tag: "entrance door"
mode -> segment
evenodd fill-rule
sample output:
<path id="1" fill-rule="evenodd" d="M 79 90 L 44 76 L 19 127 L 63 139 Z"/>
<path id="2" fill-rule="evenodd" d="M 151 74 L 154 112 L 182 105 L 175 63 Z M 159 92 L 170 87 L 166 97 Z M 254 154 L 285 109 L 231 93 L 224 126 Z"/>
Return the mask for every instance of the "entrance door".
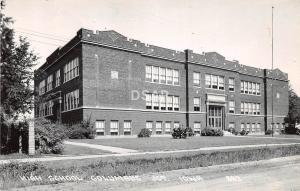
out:
<path id="1" fill-rule="evenodd" d="M 208 125 L 213 128 L 218 128 L 222 129 L 223 125 L 223 120 L 222 115 L 223 117 L 223 111 L 221 106 L 209 106 L 208 119 Z"/>

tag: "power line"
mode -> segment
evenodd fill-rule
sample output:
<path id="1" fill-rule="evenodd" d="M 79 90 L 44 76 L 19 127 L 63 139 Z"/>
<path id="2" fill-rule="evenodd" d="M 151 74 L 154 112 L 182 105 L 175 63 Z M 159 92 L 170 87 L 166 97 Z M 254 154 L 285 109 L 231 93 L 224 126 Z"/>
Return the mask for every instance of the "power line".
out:
<path id="1" fill-rule="evenodd" d="M 15 30 L 16 32 L 28 35 L 39 37 L 53 40 L 57 41 L 68 42 L 65 40 L 59 39 L 57 38 L 49 37 L 41 35 L 31 33 L 27 32 L 19 31 L 20 30 Z"/>
<path id="2" fill-rule="evenodd" d="M 60 36 L 47 33 L 44 33 L 30 29 L 28 29 L 21 27 L 15 27 L 16 29 L 27 32 L 35 33 L 48 36 L 51 36 L 55 38 L 67 39 L 67 37 Z"/>

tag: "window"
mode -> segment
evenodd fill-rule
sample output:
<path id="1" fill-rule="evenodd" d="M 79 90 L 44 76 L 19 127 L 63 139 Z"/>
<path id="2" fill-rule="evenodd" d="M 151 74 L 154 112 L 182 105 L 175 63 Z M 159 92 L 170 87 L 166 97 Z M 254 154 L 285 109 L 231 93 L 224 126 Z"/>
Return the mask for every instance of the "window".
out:
<path id="1" fill-rule="evenodd" d="M 46 103 L 41 103 L 39 106 L 39 116 L 41 117 L 46 116 Z"/>
<path id="2" fill-rule="evenodd" d="M 229 129 L 235 129 L 235 123 L 234 122 L 230 122 L 228 126 Z"/>
<path id="3" fill-rule="evenodd" d="M 105 121 L 103 120 L 98 120 L 100 121 L 96 121 L 95 124 L 96 131 L 96 135 L 103 136 L 105 135 Z"/>
<path id="4" fill-rule="evenodd" d="M 40 82 L 39 85 L 39 95 L 41 95 L 45 93 L 45 80 L 44 80 Z"/>
<path id="5" fill-rule="evenodd" d="M 252 94 L 255 95 L 256 95 L 256 83 L 252 82 Z"/>
<path id="6" fill-rule="evenodd" d="M 250 132 L 250 123 L 247 123 L 246 126 L 246 131 Z"/>
<path id="7" fill-rule="evenodd" d="M 152 131 L 152 126 L 153 122 L 151 121 L 146 121 L 146 127 L 149 131 L 150 130 L 151 133 Z"/>
<path id="8" fill-rule="evenodd" d="M 218 89 L 223 90 L 224 90 L 224 77 L 222 76 L 218 76 Z"/>
<path id="9" fill-rule="evenodd" d="M 245 128 L 245 124 L 243 123 L 241 123 L 241 130 L 244 130 Z"/>
<path id="10" fill-rule="evenodd" d="M 253 113 L 252 106 L 253 104 L 252 103 L 248 103 L 249 110 L 249 114 L 252 115 Z"/>
<path id="11" fill-rule="evenodd" d="M 111 71 L 111 79 L 118 79 L 118 71 Z"/>
<path id="12" fill-rule="evenodd" d="M 259 123 L 257 123 L 256 128 L 258 130 L 256 130 L 258 133 L 261 132 L 261 124 Z"/>
<path id="13" fill-rule="evenodd" d="M 173 96 L 173 106 L 175 111 L 179 111 L 179 97 L 177 96 Z"/>
<path id="14" fill-rule="evenodd" d="M 159 82 L 159 67 L 153 66 L 152 69 L 152 82 Z"/>
<path id="15" fill-rule="evenodd" d="M 49 75 L 47 79 L 47 91 L 53 90 L 52 89 L 53 79 L 53 75 Z"/>
<path id="16" fill-rule="evenodd" d="M 156 122 L 156 134 L 162 134 L 162 122 Z"/>
<path id="17" fill-rule="evenodd" d="M 235 113 L 235 102 L 233 101 L 229 101 L 229 113 Z"/>
<path id="18" fill-rule="evenodd" d="M 257 83 L 256 86 L 256 94 L 259 95 L 260 95 L 260 84 Z"/>
<path id="19" fill-rule="evenodd" d="M 155 110 L 159 110 L 159 96 L 156 94 L 152 94 L 152 98 L 153 108 Z"/>
<path id="20" fill-rule="evenodd" d="M 179 85 L 179 71 L 177 70 L 173 70 L 173 79 L 174 85 Z"/>
<path id="21" fill-rule="evenodd" d="M 53 115 L 53 108 L 54 102 L 51 100 L 47 102 L 46 105 L 46 114 L 44 115 L 50 116 L 48 115 Z"/>
<path id="22" fill-rule="evenodd" d="M 248 103 L 244 103 L 244 108 L 245 114 L 249 114 Z"/>
<path id="23" fill-rule="evenodd" d="M 160 109 L 162 110 L 166 110 L 166 95 L 159 95 L 160 103 Z"/>
<path id="24" fill-rule="evenodd" d="M 159 68 L 160 78 L 160 83 L 166 84 L 164 83 L 166 83 L 166 69 L 164 68 Z"/>
<path id="25" fill-rule="evenodd" d="M 250 82 L 248 82 L 248 94 L 252 94 L 252 83 Z"/>
<path id="26" fill-rule="evenodd" d="M 254 115 L 258 114 L 257 113 L 256 108 L 256 103 L 253 103 L 252 106 L 252 110 Z"/>
<path id="27" fill-rule="evenodd" d="M 244 93 L 244 83 L 245 82 L 241 81 L 241 93 Z"/>
<path id="28" fill-rule="evenodd" d="M 193 75 L 193 82 L 194 86 L 200 86 L 201 81 L 200 78 L 200 73 L 198 72 L 194 72 Z"/>
<path id="29" fill-rule="evenodd" d="M 229 91 L 235 91 L 235 83 L 234 78 L 229 78 Z"/>
<path id="30" fill-rule="evenodd" d="M 256 132 L 255 123 L 252 123 L 251 128 L 251 132 L 254 133 Z"/>
<path id="31" fill-rule="evenodd" d="M 124 121 L 124 135 L 131 135 L 131 121 Z"/>
<path id="32" fill-rule="evenodd" d="M 201 132 L 201 123 L 199 122 L 194 122 L 194 133 L 196 134 L 200 134 Z"/>
<path id="33" fill-rule="evenodd" d="M 60 70 L 57 70 L 56 73 L 55 77 L 56 79 L 56 83 L 55 81 L 56 87 L 60 86 Z"/>
<path id="34" fill-rule="evenodd" d="M 166 122 L 165 125 L 165 134 L 170 134 L 171 132 L 171 122 Z"/>
<path id="35" fill-rule="evenodd" d="M 73 79 L 74 78 L 78 76 L 79 76 L 78 59 L 79 58 L 76 58 L 67 63 L 64 67 L 64 82 L 66 82 Z"/>
<path id="36" fill-rule="evenodd" d="M 178 122 L 174 122 L 174 128 L 179 128 L 180 127 L 180 123 Z"/>
<path id="37" fill-rule="evenodd" d="M 256 107 L 257 115 L 260 115 L 260 104 L 258 104 L 260 103 L 256 104 Z"/>
<path id="38" fill-rule="evenodd" d="M 211 75 L 207 74 L 205 76 L 205 84 L 206 88 L 211 88 Z"/>
<path id="39" fill-rule="evenodd" d="M 244 102 L 241 102 L 241 114 L 244 114 Z"/>
<path id="40" fill-rule="evenodd" d="M 248 94 L 248 82 L 245 82 L 244 80 L 244 88 L 245 92 L 243 93 Z"/>
<path id="41" fill-rule="evenodd" d="M 172 85 L 173 83 L 173 70 L 168 68 L 166 70 L 167 84 Z"/>
<path id="42" fill-rule="evenodd" d="M 146 64 L 146 81 L 151 82 L 152 80 L 152 66 L 147 66 Z"/>
<path id="43" fill-rule="evenodd" d="M 152 94 L 147 93 L 146 96 L 146 109 L 152 109 Z"/>
<path id="44" fill-rule="evenodd" d="M 200 98 L 194 98 L 194 111 L 200 111 Z"/>
<path id="45" fill-rule="evenodd" d="M 110 124 L 110 134 L 113 135 L 118 135 L 119 133 L 119 125 L 118 121 L 111 121 Z"/>
<path id="46" fill-rule="evenodd" d="M 214 89 L 218 89 L 218 76 L 212 75 L 211 80 L 212 78 L 212 88 Z"/>
<path id="47" fill-rule="evenodd" d="M 167 96 L 167 104 L 168 110 L 173 110 L 173 96 Z"/>
<path id="48" fill-rule="evenodd" d="M 71 110 L 77 108 L 79 105 L 79 91 L 78 89 L 72 92 L 68 92 L 70 93 L 65 94 L 64 105 L 65 111 Z"/>

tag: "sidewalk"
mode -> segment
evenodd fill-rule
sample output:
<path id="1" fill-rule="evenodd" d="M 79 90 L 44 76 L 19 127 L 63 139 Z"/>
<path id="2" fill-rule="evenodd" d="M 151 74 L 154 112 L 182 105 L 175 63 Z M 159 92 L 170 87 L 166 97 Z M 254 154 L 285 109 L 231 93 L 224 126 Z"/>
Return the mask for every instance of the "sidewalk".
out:
<path id="1" fill-rule="evenodd" d="M 24 163 L 29 162 L 44 162 L 51 161 L 72 160 L 89 159 L 96 158 L 117 157 L 128 156 L 149 155 L 159 154 L 163 154 L 182 153 L 187 152 L 208 151 L 218 151 L 234 149 L 253 148 L 269 147 L 278 146 L 300 145 L 300 143 L 288 143 L 284 144 L 269 144 L 251 145 L 231 146 L 212 147 L 208 147 L 196 149 L 186 150 L 163 151 L 147 152 L 128 152 L 116 154 L 96 155 L 73 156 L 50 157 L 46 158 L 32 158 L 16 159 L 4 160 L 0 160 L 0 165 L 3 164 L 8 164 L 14 162 Z M 113 149 L 123 149 L 121 148 L 113 147 L 115 148 Z M 101 146 L 103 145 L 99 145 L 97 146 Z"/>

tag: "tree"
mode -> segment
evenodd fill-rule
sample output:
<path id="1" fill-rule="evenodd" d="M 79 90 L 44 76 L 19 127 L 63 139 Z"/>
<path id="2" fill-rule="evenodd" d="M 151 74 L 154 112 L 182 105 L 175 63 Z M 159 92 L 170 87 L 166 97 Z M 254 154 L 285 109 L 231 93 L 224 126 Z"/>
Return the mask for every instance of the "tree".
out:
<path id="1" fill-rule="evenodd" d="M 300 112 L 298 107 L 300 106 L 300 100 L 296 93 L 294 91 L 290 84 L 289 86 L 289 110 L 288 115 L 285 119 L 285 123 L 286 122 L 290 124 L 295 124 L 296 122 L 299 123 L 300 121 Z"/>
<path id="2" fill-rule="evenodd" d="M 36 65 L 38 58 L 30 48 L 30 43 L 24 37 L 20 37 L 17 42 L 15 39 L 15 34 L 12 25 L 14 21 L 11 17 L 6 17 L 4 14 L 0 13 L 1 23 L 1 61 L 0 65 L 1 71 L 0 81 L 1 95 L 1 103 L 0 107 L 1 115 L 1 123 L 4 119 L 5 121 L 15 119 L 21 114 L 25 114 L 31 110 L 33 106 L 33 89 L 32 84 L 33 74 L 32 67 Z"/>

